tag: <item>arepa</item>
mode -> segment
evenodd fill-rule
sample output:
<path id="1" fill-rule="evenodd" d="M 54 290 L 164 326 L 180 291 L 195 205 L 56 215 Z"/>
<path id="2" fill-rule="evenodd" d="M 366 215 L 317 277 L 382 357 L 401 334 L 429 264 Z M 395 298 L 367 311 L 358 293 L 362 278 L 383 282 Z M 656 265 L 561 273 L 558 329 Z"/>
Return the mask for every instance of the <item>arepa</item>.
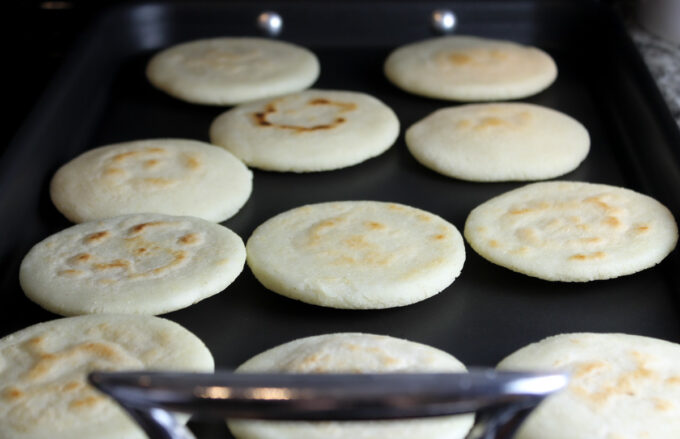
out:
<path id="1" fill-rule="evenodd" d="M 345 201 L 307 205 L 284 212 L 268 220 L 256 229 L 247 242 L 247 262 L 256 278 L 268 289 L 288 297 L 308 303 L 335 308 L 358 309 L 376 309 L 407 305 L 431 297 L 450 285 L 460 273 L 465 259 L 464 243 L 460 234 L 454 226 L 438 216 L 416 208 L 394 203 L 370 201 Z"/>
<path id="2" fill-rule="evenodd" d="M 241 273 L 245 262 L 245 248 L 242 239 L 226 227 L 193 217 L 180 217 L 156 214 L 136 214 L 83 223 L 58 232 L 35 245 L 23 259 L 19 272 L 20 283 L 27 297 L 50 311 L 64 315 L 114 313 L 159 314 L 183 308 L 222 291 Z"/>
<path id="3" fill-rule="evenodd" d="M 412 43 L 398 48 L 389 55 L 384 66 L 385 75 L 396 86 L 408 92 L 428 97 L 458 101 L 480 101 L 514 99 L 526 97 L 538 93 L 553 83 L 557 75 L 557 68 L 552 58 L 545 52 L 537 48 L 518 44 L 513 42 L 468 36 L 445 36 Z"/>
<path id="4" fill-rule="evenodd" d="M 337 333 L 298 339 L 271 349 L 253 357 L 238 368 L 236 372 L 261 373 L 380 373 L 446 372 L 465 372 L 465 366 L 451 355 L 429 346 L 401 339 L 379 335 L 355 333 Z M 463 439 L 472 425 L 474 414 L 419 419 L 390 421 L 358 421 L 324 422 L 234 420 L 228 422 L 229 428 L 237 439 L 339 439 L 343 438 L 362 439 Z"/>
<path id="5" fill-rule="evenodd" d="M 216 222 L 221 222 L 237 213 L 249 198 L 252 190 L 252 174 L 243 163 L 224 149 L 199 141 L 179 139 L 154 139 L 120 143 L 104 146 L 87 151 L 61 167 L 53 177 L 50 187 L 51 198 L 58 210 L 74 223 L 133 213 L 156 213 L 194 216 Z"/>
<path id="6" fill-rule="evenodd" d="M 151 84 L 177 98 L 193 103 L 223 105 L 231 105 L 293 92 L 308 88 L 319 76 L 319 63 L 315 55 L 305 48 L 286 42 L 262 38 L 230 37 L 222 37 L 191 41 L 170 47 L 154 55 L 147 65 L 146 74 Z"/>
<path id="7" fill-rule="evenodd" d="M 409 127 L 405 135 L 406 144 L 412 155 L 423 165 L 444 175 L 464 180 L 485 182 L 496 181 L 513 181 L 546 179 L 562 175 L 576 168 L 585 158 L 589 151 L 590 141 L 588 132 L 579 122 L 563 113 L 541 106 L 523 103 L 499 103 L 495 104 L 471 104 L 440 109 Z"/>
<path id="8" fill-rule="evenodd" d="M 114 315 L 99 315 L 64 318 L 34 325 L 0 339 L 0 437 L 4 439 L 62 439 L 85 438 L 112 439 L 141 439 L 147 437 L 142 431 L 117 404 L 88 384 L 87 375 L 90 371 L 155 370 L 198 372 L 211 372 L 214 367 L 213 357 L 203 343 L 194 335 L 176 323 L 164 319 L 148 316 Z"/>
<path id="9" fill-rule="evenodd" d="M 217 117 L 211 125 L 210 136 L 212 143 L 223 147 L 245 162 L 249 166 L 267 170 L 301 172 L 330 170 L 354 165 L 384 152 L 393 144 L 399 133 L 399 122 L 393 111 L 383 103 L 369 95 L 356 92 L 324 90 L 307 90 L 302 92 L 239 106 Z"/>
<path id="10" fill-rule="evenodd" d="M 467 219 L 464 231 L 465 238 L 475 251 L 492 262 L 518 272 L 550 281 L 588 281 L 613 278 L 637 272 L 659 263 L 674 249 L 678 238 L 678 227 L 670 211 L 656 200 L 628 189 L 607 185 L 565 181 L 555 181 L 531 184 L 505 193 L 489 200 L 472 210 Z"/>
<path id="11" fill-rule="evenodd" d="M 641 438 L 674 439 L 680 437 L 680 345 L 654 338 L 623 334 L 574 333 L 557 335 L 523 347 L 500 362 L 497 368 L 505 370 L 560 370 L 570 373 L 570 383 L 566 389 L 548 398 L 534 411 L 519 429 L 516 439 L 637 439 Z"/>

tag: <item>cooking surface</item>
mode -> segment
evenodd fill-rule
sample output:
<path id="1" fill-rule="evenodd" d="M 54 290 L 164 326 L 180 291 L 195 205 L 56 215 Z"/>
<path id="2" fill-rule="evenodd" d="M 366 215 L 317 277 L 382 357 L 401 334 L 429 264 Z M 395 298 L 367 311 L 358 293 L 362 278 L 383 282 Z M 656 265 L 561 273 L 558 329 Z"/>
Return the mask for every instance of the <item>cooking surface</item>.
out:
<path id="1" fill-rule="evenodd" d="M 448 289 L 428 300 L 402 308 L 365 311 L 335 310 L 309 305 L 278 296 L 260 285 L 247 268 L 227 290 L 187 309 L 164 315 L 196 333 L 212 351 L 219 368 L 232 368 L 261 351 L 299 337 L 324 333 L 357 331 L 391 335 L 425 343 L 450 352 L 466 364 L 492 366 L 520 346 L 557 333 L 583 331 L 632 333 L 680 342 L 679 265 L 678 250 L 657 267 L 623 278 L 586 283 L 554 283 L 531 278 L 491 264 L 466 247 L 467 258 L 461 275 Z M 113 142 L 156 137 L 182 137 L 207 141 L 209 124 L 224 108 L 193 105 L 171 98 L 149 85 L 143 72 L 150 55 L 167 45 L 203 36 L 254 34 L 253 18 L 263 9 L 251 6 L 164 5 L 147 8 L 136 6 L 112 12 L 80 45 L 0 164 L 0 199 L 3 207 L 1 336 L 37 322 L 57 318 L 25 299 L 17 282 L 18 265 L 32 244 L 70 225 L 50 203 L 48 190 L 50 177 L 59 166 L 87 149 Z M 444 177 L 419 165 L 406 150 L 402 133 L 409 125 L 439 108 L 456 104 L 409 95 L 388 83 L 382 72 L 383 61 L 392 48 L 406 41 L 429 37 L 426 15 L 437 5 L 396 5 L 377 25 L 371 15 L 388 6 L 355 5 L 278 8 L 290 27 L 281 37 L 306 45 L 319 56 L 322 73 L 314 88 L 355 90 L 373 94 L 395 110 L 403 127 L 396 143 L 386 154 L 343 170 L 309 174 L 284 174 L 254 170 L 253 196 L 236 216 L 224 223 L 246 240 L 256 226 L 275 214 L 304 204 L 335 200 L 379 200 L 403 203 L 438 214 L 462 230 L 467 213 L 481 202 L 525 183 L 471 183 Z M 562 111 L 583 123 L 591 134 L 591 152 L 578 169 L 560 178 L 624 186 L 658 198 L 680 219 L 680 168 L 676 140 L 679 136 L 658 94 L 619 28 L 597 14 L 597 8 L 573 9 L 558 1 L 534 10 L 531 2 L 520 2 L 516 12 L 510 13 L 493 2 L 470 2 L 460 5 L 461 32 L 538 44 L 555 58 L 560 74 L 549 90 L 523 100 Z M 569 27 L 593 19 L 592 35 L 575 35 Z M 337 17 L 326 32 L 314 19 L 315 13 Z M 334 34 L 344 25 L 354 31 L 344 40 Z M 351 20 L 359 12 L 365 16 Z"/>

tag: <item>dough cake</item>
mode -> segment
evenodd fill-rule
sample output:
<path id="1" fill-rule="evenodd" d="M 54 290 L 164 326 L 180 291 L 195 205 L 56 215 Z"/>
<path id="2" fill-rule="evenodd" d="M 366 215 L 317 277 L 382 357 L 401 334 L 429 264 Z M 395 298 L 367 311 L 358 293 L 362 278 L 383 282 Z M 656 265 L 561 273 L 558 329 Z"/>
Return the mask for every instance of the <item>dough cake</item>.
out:
<path id="1" fill-rule="evenodd" d="M 451 355 L 426 345 L 386 336 L 355 333 L 337 333 L 303 338 L 275 347 L 252 358 L 238 368 L 236 372 L 261 373 L 402 373 L 425 372 L 462 372 L 466 370 L 464 365 Z M 264 438 L 291 439 L 339 439 L 343 438 L 364 439 L 463 439 L 472 425 L 475 415 L 458 415 L 421 419 L 390 421 L 301 422 L 278 421 L 229 420 L 229 428 L 238 439 Z"/>
<path id="2" fill-rule="evenodd" d="M 398 87 L 408 92 L 428 97 L 461 101 L 480 101 L 514 99 L 533 95 L 548 87 L 557 77 L 557 68 L 551 57 L 540 49 L 507 41 L 465 36 L 445 36 L 425 40 L 399 47 L 390 54 L 385 63 L 384 70 L 388 79 Z"/>
<path id="3" fill-rule="evenodd" d="M 4 439 L 62 439 L 85 438 L 112 439 L 142 439 L 146 436 L 117 404 L 87 384 L 87 374 L 92 371 L 143 370 L 147 369 L 194 372 L 211 372 L 214 366 L 213 359 L 205 345 L 194 335 L 174 322 L 150 316 L 101 315 L 64 318 L 32 326 L 0 339 L 0 436 Z"/>
<path id="4" fill-rule="evenodd" d="M 319 90 L 308 90 L 298 93 L 239 106 L 221 115 L 213 122 L 210 132 L 211 142 L 225 148 L 250 166 L 266 170 L 301 172 L 330 170 L 353 165 L 383 153 L 393 144 L 399 133 L 399 121 L 392 110 L 374 97 L 362 93 L 343 91 Z"/>
<path id="5" fill-rule="evenodd" d="M 677 224 L 669 210 L 654 199 L 627 189 L 599 184 L 563 181 L 531 184 L 498 196 L 480 205 L 471 212 L 466 222 L 464 234 L 471 247 L 486 259 L 512 270 L 543 279 L 557 281 L 587 281 L 612 278 L 637 272 L 657 264 L 674 249 L 678 238 Z"/>
<path id="6" fill-rule="evenodd" d="M 517 439 L 638 439 L 642 438 L 673 439 L 680 437 L 680 345 L 653 338 L 622 334 L 575 333 L 553 336 L 520 349 L 502 361 L 497 368 L 508 370 L 562 370 L 570 373 L 570 383 L 566 389 L 544 401 L 528 418 L 517 433 Z"/>
<path id="7" fill-rule="evenodd" d="M 252 174 L 242 162 L 222 148 L 198 141 L 178 139 L 155 139 L 120 143 L 92 149 L 82 154 L 60 168 L 51 181 L 50 194 L 57 209 L 74 223 L 133 213 L 155 213 L 196 216 L 211 221 L 220 222 L 234 215 L 249 198 L 252 188 Z"/>
<path id="8" fill-rule="evenodd" d="M 256 278 L 267 288 L 282 295 L 308 303 L 336 308 L 359 309 L 387 308 L 411 304 L 433 296 L 451 284 L 461 271 L 465 258 L 463 239 L 455 227 L 436 215 L 411 207 L 394 203 L 367 201 L 347 201 L 315 204 L 299 207 L 275 216 L 258 227 L 247 242 L 247 262 Z"/>
<path id="9" fill-rule="evenodd" d="M 76 225 L 53 235 L 34 246 L 22 261 L 19 274 L 21 286 L 29 298 L 50 311 L 64 315 L 114 313 L 159 314 L 183 308 L 222 291 L 241 273 L 245 262 L 245 247 L 240 237 L 223 226 L 193 217 L 178 217 L 155 214 L 138 214 L 118 217 Z"/>
<path id="10" fill-rule="evenodd" d="M 486 182 L 490 181 L 533 180 L 552 178 L 573 170 L 584 160 L 589 151 L 590 141 L 588 132 L 580 123 L 565 114 L 540 106 L 522 103 L 500 103 L 496 104 L 472 104 L 440 109 L 412 125 L 406 132 L 405 139 L 410 152 L 423 165 L 445 175 L 464 180 Z"/>
<path id="11" fill-rule="evenodd" d="M 192 41 L 173 46 L 158 53 L 148 63 L 146 73 L 150 83 L 174 97 L 193 103 L 221 105 L 231 105 L 293 92 L 308 88 L 319 76 L 319 63 L 315 55 L 307 49 L 290 43 L 261 38 L 225 37 Z"/>

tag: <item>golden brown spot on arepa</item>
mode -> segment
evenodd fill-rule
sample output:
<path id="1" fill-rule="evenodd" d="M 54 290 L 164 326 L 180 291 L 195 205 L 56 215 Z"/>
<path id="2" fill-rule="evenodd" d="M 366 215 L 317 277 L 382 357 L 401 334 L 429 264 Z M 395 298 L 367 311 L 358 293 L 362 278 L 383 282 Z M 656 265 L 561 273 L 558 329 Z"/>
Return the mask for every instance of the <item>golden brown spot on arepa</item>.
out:
<path id="1" fill-rule="evenodd" d="M 148 159 L 150 160 L 146 160 L 143 165 L 144 167 L 145 168 L 150 169 L 156 167 L 160 164 L 160 161 L 156 159 Z"/>
<path id="2" fill-rule="evenodd" d="M 65 269 L 67 270 L 62 270 L 58 272 L 59 277 L 60 276 L 73 277 L 81 276 L 85 273 L 81 270 L 73 269 Z"/>
<path id="3" fill-rule="evenodd" d="M 368 246 L 369 244 L 364 238 L 364 236 L 360 235 L 354 235 L 342 241 L 344 242 L 343 243 L 349 247 L 354 248 L 362 248 Z"/>
<path id="4" fill-rule="evenodd" d="M 275 123 L 268 118 L 275 113 L 279 112 L 277 105 L 278 100 L 274 100 L 266 105 L 264 111 L 252 113 L 253 120 L 256 125 L 264 127 L 270 127 L 293 131 L 297 133 L 310 132 L 320 130 L 326 130 L 334 128 L 347 120 L 343 117 L 336 117 L 332 122 L 310 126 L 295 125 L 282 123 Z M 315 106 L 324 105 L 337 107 L 339 113 L 343 113 L 355 110 L 357 107 L 356 103 L 335 101 L 322 98 L 316 98 L 307 102 L 307 105 Z"/>
<path id="5" fill-rule="evenodd" d="M 653 398 L 654 404 L 655 404 L 655 408 L 660 411 L 668 411 L 675 407 L 674 406 L 673 402 L 660 398 Z"/>
<path id="6" fill-rule="evenodd" d="M 465 65 L 470 63 L 473 61 L 473 57 L 467 54 L 463 53 L 456 52 L 453 52 L 449 53 L 448 58 L 450 62 L 456 65 Z"/>
<path id="7" fill-rule="evenodd" d="M 86 253 L 81 253 L 77 255 L 76 255 L 69 259 L 69 263 L 72 264 L 80 264 L 85 263 L 93 258 L 92 254 Z"/>
<path id="8" fill-rule="evenodd" d="M 487 128 L 508 125 L 507 121 L 503 119 L 495 117 L 487 117 L 480 120 L 475 126 L 475 130 L 483 130 Z"/>
<path id="9" fill-rule="evenodd" d="M 362 350 L 362 348 L 361 346 L 354 343 L 344 343 L 343 342 L 342 347 L 350 351 L 354 352 Z"/>
<path id="10" fill-rule="evenodd" d="M 157 147 L 149 147 L 144 150 L 149 153 L 160 154 L 164 153 L 167 151 L 163 148 Z"/>
<path id="11" fill-rule="evenodd" d="M 618 228 L 622 226 L 622 222 L 615 216 L 608 216 L 603 219 L 603 223 L 614 228 Z"/>
<path id="12" fill-rule="evenodd" d="M 76 381 L 71 381 L 67 383 L 62 387 L 62 391 L 69 392 L 74 391 L 79 389 L 83 387 L 83 383 Z"/>
<path id="13" fill-rule="evenodd" d="M 108 231 L 99 231 L 101 232 L 96 232 L 86 236 L 84 239 L 84 243 L 87 244 L 94 244 L 99 243 L 105 240 L 110 236 L 110 232 Z"/>
<path id="14" fill-rule="evenodd" d="M 517 229 L 516 234 L 520 241 L 526 242 L 532 245 L 538 245 L 540 242 L 537 231 L 534 228 L 528 227 Z"/>
<path id="15" fill-rule="evenodd" d="M 493 248 L 498 248 L 500 247 L 500 243 L 497 241 L 492 239 L 488 241 L 489 246 Z"/>
<path id="16" fill-rule="evenodd" d="M 129 268 L 129 261 L 121 259 L 117 259 L 110 262 L 104 263 L 97 263 L 92 265 L 92 269 L 96 271 L 103 271 L 113 269 L 121 269 L 121 268 L 125 269 Z"/>
<path id="17" fill-rule="evenodd" d="M 25 343 L 30 347 L 39 347 L 44 342 L 45 338 L 44 336 L 38 336 L 30 339 Z"/>
<path id="18" fill-rule="evenodd" d="M 156 227 L 167 226 L 172 224 L 166 221 L 151 221 L 153 222 L 141 223 L 131 227 L 129 231 L 130 234 L 135 234 L 140 233 L 151 227 Z"/>
<path id="19" fill-rule="evenodd" d="M 196 170 L 200 168 L 201 167 L 201 163 L 199 159 L 195 156 L 187 155 L 186 158 L 186 165 L 189 169 Z"/>
<path id="20" fill-rule="evenodd" d="M 186 245 L 190 245 L 198 243 L 200 240 L 200 235 L 196 233 L 189 233 L 184 235 L 178 239 L 178 243 Z"/>
<path id="21" fill-rule="evenodd" d="M 138 155 L 140 153 L 137 151 L 127 151 L 129 152 L 120 153 L 113 156 L 112 160 L 118 162 L 124 161 L 131 157 Z"/>
<path id="22" fill-rule="evenodd" d="M 443 240 L 447 238 L 447 235 L 443 234 L 439 234 L 434 236 L 434 240 L 439 240 L 437 241 Z"/>
<path id="23" fill-rule="evenodd" d="M 387 227 L 383 224 L 379 222 L 373 221 L 369 221 L 365 223 L 368 228 L 374 230 L 382 230 L 386 228 Z"/>
<path id="24" fill-rule="evenodd" d="M 491 49 L 490 52 L 491 57 L 494 58 L 498 60 L 502 60 L 508 58 L 508 54 L 506 51 L 499 49 Z"/>
<path id="25" fill-rule="evenodd" d="M 601 361 L 592 361 L 594 362 L 582 363 L 577 366 L 572 374 L 573 378 L 581 378 L 594 372 L 595 371 L 603 369 L 608 367 L 608 363 Z"/>
<path id="26" fill-rule="evenodd" d="M 471 121 L 466 119 L 464 119 L 457 122 L 456 126 L 458 129 L 462 129 L 469 128 L 471 125 Z"/>
<path id="27" fill-rule="evenodd" d="M 93 342 L 90 342 L 79 345 L 75 350 L 80 350 L 83 352 L 89 353 L 101 358 L 104 358 L 110 360 L 114 360 L 118 358 L 118 353 L 108 345 L 101 343 Z"/>
<path id="28" fill-rule="evenodd" d="M 171 251 L 172 260 L 164 265 L 145 272 L 140 273 L 136 273 L 130 276 L 130 278 L 138 278 L 145 277 L 151 275 L 158 275 L 170 270 L 175 267 L 181 264 L 185 260 L 187 259 L 187 254 L 184 250 Z"/>
<path id="29" fill-rule="evenodd" d="M 635 231 L 639 233 L 644 233 L 650 230 L 650 226 L 646 225 L 638 225 L 637 227 L 636 225 Z"/>
<path id="30" fill-rule="evenodd" d="M 144 182 L 150 185 L 154 186 L 165 187 L 170 186 L 176 183 L 177 183 L 177 181 L 172 179 L 167 178 L 153 177 L 148 177 L 143 179 Z"/>
<path id="31" fill-rule="evenodd" d="M 581 253 L 572 255 L 567 259 L 571 260 L 580 261 L 584 261 L 602 259 L 606 257 L 606 253 L 601 251 L 600 251 L 588 254 L 583 254 Z"/>
<path id="32" fill-rule="evenodd" d="M 73 409 L 77 409 L 90 408 L 104 401 L 103 397 L 93 395 L 87 397 L 75 400 L 70 403 L 69 407 Z"/>
<path id="33" fill-rule="evenodd" d="M 578 240 L 582 243 L 587 244 L 595 244 L 599 243 L 603 241 L 602 238 L 598 237 L 587 237 L 583 238 L 581 238 Z"/>
<path id="34" fill-rule="evenodd" d="M 127 172 L 122 169 L 118 168 L 107 168 L 103 170 L 103 175 L 106 177 L 110 177 L 122 175 L 127 174 L 125 173 Z"/>
<path id="35" fill-rule="evenodd" d="M 519 209 L 515 208 L 517 209 L 511 209 L 509 212 L 510 214 L 515 215 L 520 215 L 528 213 L 533 212 L 536 210 L 531 208 L 525 208 Z"/>
<path id="36" fill-rule="evenodd" d="M 22 398 L 26 394 L 16 387 L 7 387 L 3 393 L 4 400 L 5 399 L 10 401 L 15 400 Z"/>

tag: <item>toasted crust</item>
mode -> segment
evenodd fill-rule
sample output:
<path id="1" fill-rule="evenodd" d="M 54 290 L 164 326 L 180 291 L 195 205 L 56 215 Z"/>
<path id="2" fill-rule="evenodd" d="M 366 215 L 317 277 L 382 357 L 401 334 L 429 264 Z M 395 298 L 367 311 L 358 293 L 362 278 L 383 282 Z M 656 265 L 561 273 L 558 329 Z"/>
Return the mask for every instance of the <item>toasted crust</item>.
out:
<path id="1" fill-rule="evenodd" d="M 275 347 L 252 358 L 238 368 L 237 372 L 262 373 L 339 373 L 460 372 L 466 370 L 463 364 L 447 353 L 425 345 L 391 337 L 357 333 L 337 333 L 303 338 Z M 229 420 L 229 428 L 238 439 L 265 438 L 290 439 L 328 439 L 341 438 L 374 439 L 386 438 L 397 439 L 462 439 L 473 424 L 474 415 L 462 415 L 401 421 L 304 422 L 293 422 Z"/>
<path id="2" fill-rule="evenodd" d="M 241 161 L 225 150 L 203 142 L 180 139 L 152 139 L 108 145 L 87 151 L 61 167 L 51 181 L 50 194 L 57 209 L 73 222 L 81 222 L 134 213 L 159 213 L 173 215 L 191 215 L 211 221 L 220 222 L 234 215 L 248 199 L 252 190 L 252 174 Z"/>
<path id="3" fill-rule="evenodd" d="M 155 214 L 138 214 L 85 223 L 69 228 L 51 236 L 34 246 L 22 261 L 19 276 L 22 287 L 29 298 L 48 310 L 64 315 L 114 313 L 159 314 L 183 308 L 222 291 L 241 273 L 245 262 L 245 247 L 240 237 L 223 226 L 193 217 L 179 217 Z"/>
<path id="4" fill-rule="evenodd" d="M 533 95 L 548 87 L 557 77 L 557 68 L 551 57 L 539 49 L 506 41 L 464 36 L 446 36 L 421 41 L 400 47 L 393 51 L 386 60 L 384 68 L 386 76 L 392 83 L 408 92 L 429 97 L 462 101 L 480 101 L 514 99 Z"/>
<path id="5" fill-rule="evenodd" d="M 413 156 L 423 165 L 447 176 L 472 181 L 509 181 L 546 179 L 562 175 L 576 168 L 585 158 L 589 151 L 590 141 L 587 130 L 578 122 L 565 114 L 540 106 L 522 103 L 505 103 L 501 104 L 472 104 L 440 109 L 414 124 L 405 133 L 406 144 Z"/>
<path id="6" fill-rule="evenodd" d="M 210 130 L 211 142 L 224 147 L 250 166 L 273 171 L 311 172 L 335 169 L 354 165 L 384 152 L 393 144 L 399 134 L 399 122 L 393 111 L 384 104 L 371 96 L 357 92 L 322 90 L 308 90 L 298 93 L 239 106 L 219 116 L 213 123 Z"/>
<path id="7" fill-rule="evenodd" d="M 87 384 L 87 374 L 94 370 L 135 370 L 152 369 L 211 372 L 214 366 L 211 354 L 199 339 L 182 327 L 168 320 L 147 316 L 106 315 L 65 318 L 35 325 L 0 339 L 0 437 L 7 439 L 65 439 L 85 437 L 95 437 L 104 439 L 145 437 L 143 433 L 115 403 Z"/>
<path id="8" fill-rule="evenodd" d="M 630 439 L 646 437 L 661 439 L 677 438 L 680 434 L 680 345 L 652 338 L 625 334 L 609 334 L 578 333 L 557 335 L 527 346 L 510 355 L 499 364 L 499 369 L 512 370 L 544 370 L 559 369 L 570 373 L 570 382 L 567 389 L 551 397 L 533 412 L 518 432 L 518 439 Z"/>
<path id="9" fill-rule="evenodd" d="M 669 210 L 657 201 L 649 197 L 624 188 L 598 184 L 559 181 L 532 184 L 503 194 L 480 205 L 471 212 L 466 222 L 464 233 L 467 240 L 475 251 L 490 261 L 515 271 L 543 279 L 555 281 L 587 281 L 613 278 L 637 272 L 657 264 L 674 249 L 678 238 L 677 224 Z"/>
<path id="10" fill-rule="evenodd" d="M 361 309 L 375 309 L 407 305 L 427 298 L 439 292 L 452 283 L 461 271 L 465 258 L 463 241 L 456 227 L 431 213 L 400 204 L 368 201 L 348 201 L 325 203 L 303 206 L 278 215 L 258 227 L 247 242 L 248 265 L 261 283 L 270 290 L 291 298 L 318 305 L 338 308 Z"/>
<path id="11" fill-rule="evenodd" d="M 231 105 L 293 92 L 308 88 L 319 76 L 319 63 L 315 55 L 305 48 L 289 43 L 261 38 L 241 38 L 225 37 L 192 41 L 174 46 L 157 53 L 149 62 L 146 72 L 149 81 L 156 87 L 175 97 L 192 103 L 220 105 Z"/>

